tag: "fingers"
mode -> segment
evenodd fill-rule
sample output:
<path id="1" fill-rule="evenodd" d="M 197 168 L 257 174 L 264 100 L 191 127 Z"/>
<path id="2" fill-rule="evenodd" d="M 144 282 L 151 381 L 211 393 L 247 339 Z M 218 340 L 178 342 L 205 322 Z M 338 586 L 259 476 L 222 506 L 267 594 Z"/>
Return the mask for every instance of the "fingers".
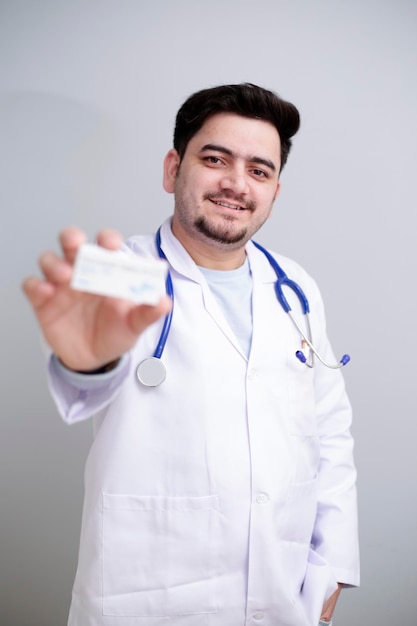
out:
<path id="1" fill-rule="evenodd" d="M 22 288 L 27 298 L 35 310 L 39 309 L 54 293 L 54 286 L 35 277 L 28 277 L 22 284 Z"/>
<path id="2" fill-rule="evenodd" d="M 67 262 L 61 259 L 58 255 L 53 252 L 44 252 L 39 259 L 39 265 L 44 275 L 46 280 L 54 284 L 60 284 L 69 282 L 72 272 L 72 266 Z"/>
<path id="3" fill-rule="evenodd" d="M 107 249 L 116 250 L 120 248 L 123 242 L 123 239 L 119 232 L 111 229 L 103 229 L 98 233 L 97 238 L 97 244 Z"/>
<path id="4" fill-rule="evenodd" d="M 63 251 L 64 258 L 68 263 L 73 264 L 78 248 L 87 241 L 87 236 L 83 231 L 75 227 L 69 227 L 60 232 L 59 238 L 60 244 Z M 119 249 L 123 242 L 123 238 L 117 231 L 110 229 L 102 229 L 98 234 L 96 240 L 98 245 L 108 249 L 115 250 Z"/>
<path id="5" fill-rule="evenodd" d="M 168 314 L 172 307 L 172 299 L 168 296 L 164 296 L 156 306 L 146 305 L 140 305 L 132 309 L 129 314 L 129 323 L 132 331 L 137 335 L 141 333 L 150 325 L 156 321 L 161 317 Z"/>
<path id="6" fill-rule="evenodd" d="M 59 239 L 63 255 L 63 259 L 54 252 L 46 252 L 41 255 L 39 259 L 39 266 L 44 276 L 45 281 L 40 281 L 31 277 L 26 280 L 22 286 L 25 293 L 33 305 L 44 298 L 49 297 L 54 290 L 54 286 L 67 283 L 70 281 L 72 273 L 72 267 L 78 250 L 81 245 L 87 241 L 87 236 L 83 231 L 75 227 L 68 227 L 60 232 Z M 119 249 L 123 242 L 121 235 L 116 230 L 104 229 L 98 233 L 97 240 L 98 245 L 102 246 L 108 249 Z"/>
<path id="7" fill-rule="evenodd" d="M 70 227 L 63 230 L 59 235 L 59 239 L 65 260 L 70 264 L 73 264 L 78 249 L 81 245 L 87 241 L 87 237 L 85 233 L 79 229 L 75 227 Z"/>

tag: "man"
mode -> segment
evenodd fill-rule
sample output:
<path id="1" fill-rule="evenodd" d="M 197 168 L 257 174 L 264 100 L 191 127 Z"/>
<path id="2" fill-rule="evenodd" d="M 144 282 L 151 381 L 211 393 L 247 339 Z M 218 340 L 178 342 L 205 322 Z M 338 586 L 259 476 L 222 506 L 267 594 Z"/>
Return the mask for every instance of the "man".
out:
<path id="1" fill-rule="evenodd" d="M 300 335 L 277 300 L 274 287 L 276 276 L 267 258 L 250 240 L 269 216 L 280 189 L 280 176 L 300 121 L 297 109 L 271 92 L 251 84 L 221 86 L 196 93 L 185 102 L 177 116 L 173 147 L 164 160 L 164 189 L 175 196 L 174 216 L 161 227 L 161 249 L 169 263 L 174 295 L 172 326 L 162 355 L 168 372 L 161 386 L 145 387 L 136 376 L 137 365 L 153 354 L 172 300 L 166 296 L 155 306 L 136 306 L 128 301 L 77 292 L 69 287 L 74 257 L 85 237 L 81 231 L 67 228 L 61 235 L 63 258 L 48 252 L 39 259 L 44 279 L 28 278 L 23 287 L 34 309 L 51 352 L 48 370 L 52 392 L 62 416 L 69 424 L 94 415 L 95 437 L 86 467 L 85 498 L 79 560 L 69 621 L 70 626 L 163 626 L 242 626 L 249 623 L 270 626 L 315 626 L 330 622 L 341 587 L 358 585 L 358 567 L 355 472 L 352 456 L 351 413 L 340 373 L 317 362 L 311 369 L 293 356 L 300 346 Z M 294 262 L 274 254 L 290 278 L 299 284 L 309 299 L 315 346 L 328 361 L 333 358 L 326 336 L 322 302 L 314 281 Z M 125 245 L 114 231 L 101 231 L 98 245 L 154 258 L 158 256 L 154 237 L 132 237 Z"/>

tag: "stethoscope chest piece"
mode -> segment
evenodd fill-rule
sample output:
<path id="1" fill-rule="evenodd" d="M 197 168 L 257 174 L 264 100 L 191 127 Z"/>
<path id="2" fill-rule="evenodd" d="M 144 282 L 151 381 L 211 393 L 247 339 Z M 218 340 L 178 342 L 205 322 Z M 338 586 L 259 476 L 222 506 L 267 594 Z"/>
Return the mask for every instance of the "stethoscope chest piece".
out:
<path id="1" fill-rule="evenodd" d="M 166 378 L 166 368 L 163 362 L 158 357 L 150 357 L 145 359 L 138 365 L 136 373 L 138 379 L 144 386 L 151 387 L 159 386 Z"/>

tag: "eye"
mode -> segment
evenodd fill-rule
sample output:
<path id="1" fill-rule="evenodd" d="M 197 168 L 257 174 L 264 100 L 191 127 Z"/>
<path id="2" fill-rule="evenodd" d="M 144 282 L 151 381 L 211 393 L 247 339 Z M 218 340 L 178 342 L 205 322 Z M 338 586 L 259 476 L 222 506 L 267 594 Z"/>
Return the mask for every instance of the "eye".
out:
<path id="1" fill-rule="evenodd" d="M 256 168 L 255 167 L 252 171 L 252 172 L 256 177 L 261 178 L 268 178 L 268 174 L 264 171 L 260 169 Z"/>
<path id="2" fill-rule="evenodd" d="M 207 155 L 204 159 L 205 162 L 211 165 L 218 165 L 222 164 L 222 160 L 219 157 L 212 155 L 208 156 Z"/>

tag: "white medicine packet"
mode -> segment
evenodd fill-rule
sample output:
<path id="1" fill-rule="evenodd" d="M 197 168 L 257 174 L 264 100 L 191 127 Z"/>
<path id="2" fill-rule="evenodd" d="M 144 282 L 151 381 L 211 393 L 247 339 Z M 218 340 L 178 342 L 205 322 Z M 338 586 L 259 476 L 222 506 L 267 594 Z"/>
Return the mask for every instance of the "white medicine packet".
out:
<path id="1" fill-rule="evenodd" d="M 71 283 L 73 289 L 116 298 L 128 299 L 136 304 L 145 304 L 156 305 L 166 292 L 165 283 L 168 271 L 168 264 L 165 260 L 143 257 L 133 254 L 128 254 L 119 250 L 115 251 L 106 249 L 96 245 L 87 243 L 80 246 L 75 261 Z"/>

